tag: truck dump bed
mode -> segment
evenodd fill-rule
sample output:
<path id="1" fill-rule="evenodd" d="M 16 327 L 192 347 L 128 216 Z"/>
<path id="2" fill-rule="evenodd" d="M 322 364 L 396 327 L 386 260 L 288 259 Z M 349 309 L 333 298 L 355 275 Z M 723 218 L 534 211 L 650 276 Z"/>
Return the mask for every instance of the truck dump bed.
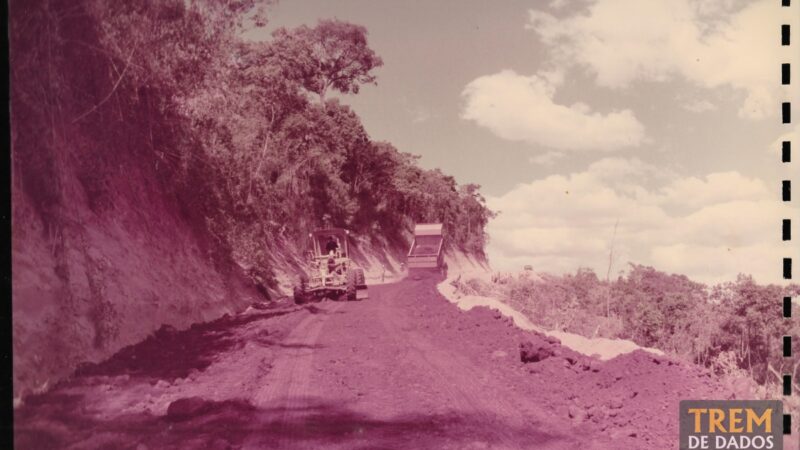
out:
<path id="1" fill-rule="evenodd" d="M 443 247 L 442 224 L 417 224 L 415 228 L 413 241 L 407 257 L 407 265 L 409 269 L 437 269 L 441 267 L 443 260 Z"/>

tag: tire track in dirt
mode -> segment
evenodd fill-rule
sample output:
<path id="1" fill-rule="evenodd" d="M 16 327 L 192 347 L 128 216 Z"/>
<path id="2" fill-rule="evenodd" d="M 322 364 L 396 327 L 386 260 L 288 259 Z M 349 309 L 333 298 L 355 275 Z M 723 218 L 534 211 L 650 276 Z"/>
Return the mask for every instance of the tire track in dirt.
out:
<path id="1" fill-rule="evenodd" d="M 291 426 L 303 419 L 302 408 L 309 397 L 320 394 L 319 392 L 311 392 L 309 380 L 313 365 L 316 347 L 321 333 L 327 321 L 345 305 L 341 303 L 328 302 L 311 306 L 307 309 L 311 314 L 296 325 L 280 344 L 284 349 L 272 364 L 272 368 L 262 381 L 263 387 L 251 398 L 255 407 L 275 412 L 279 427 Z M 270 448 L 301 448 L 301 442 L 293 441 L 291 433 L 281 433 L 282 438 L 277 442 L 268 443 Z M 264 448 L 265 442 L 247 442 L 242 448 Z"/>
<path id="2" fill-rule="evenodd" d="M 434 345 L 431 340 L 414 331 L 414 319 L 410 318 L 398 304 L 404 303 L 403 296 L 425 294 L 402 289 L 396 285 L 382 300 L 384 304 L 377 312 L 382 325 L 388 331 L 387 335 L 396 341 L 403 342 L 409 351 L 407 355 L 412 359 L 414 364 L 423 367 L 432 379 L 436 379 L 436 385 L 442 388 L 455 412 L 469 414 L 480 418 L 486 423 L 497 424 L 492 429 L 491 433 L 493 440 L 490 444 L 492 448 L 515 449 L 527 446 L 518 441 L 510 430 L 509 422 L 519 428 L 530 426 L 530 422 L 520 416 L 520 407 L 496 392 L 487 392 L 481 380 L 490 380 L 491 374 L 481 370 L 462 356 Z"/>

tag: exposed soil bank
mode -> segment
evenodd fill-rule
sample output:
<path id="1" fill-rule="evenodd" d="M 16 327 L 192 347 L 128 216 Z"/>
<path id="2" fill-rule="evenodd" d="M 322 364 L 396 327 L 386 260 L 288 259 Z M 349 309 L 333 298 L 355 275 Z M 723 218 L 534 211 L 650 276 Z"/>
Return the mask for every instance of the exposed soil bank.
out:
<path id="1" fill-rule="evenodd" d="M 69 206 L 60 208 L 58 223 L 45 224 L 41 215 L 21 191 L 15 189 L 12 239 L 14 391 L 16 397 L 47 388 L 84 361 L 99 361 L 125 346 L 140 341 L 164 324 L 181 328 L 239 310 L 261 297 L 233 267 L 218 267 L 184 220 L 175 214 L 176 209 L 147 175 L 131 167 L 127 177 L 116 180 L 113 214 L 99 214 L 91 210 L 79 182 L 68 168 L 63 169 L 61 183 L 70 199 Z"/>

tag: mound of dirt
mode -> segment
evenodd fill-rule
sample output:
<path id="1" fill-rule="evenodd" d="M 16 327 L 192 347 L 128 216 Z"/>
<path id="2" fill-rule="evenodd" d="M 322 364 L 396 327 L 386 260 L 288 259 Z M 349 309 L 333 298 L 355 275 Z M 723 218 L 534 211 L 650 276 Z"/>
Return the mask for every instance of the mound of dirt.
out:
<path id="1" fill-rule="evenodd" d="M 437 335 L 453 333 L 468 331 L 470 346 L 483 348 L 484 358 L 495 362 L 502 361 L 515 365 L 526 375 L 526 387 L 520 389 L 520 395 L 537 399 L 537 410 L 546 412 L 556 419 L 565 421 L 588 435 L 601 436 L 613 444 L 610 448 L 674 448 L 678 434 L 677 412 L 680 399 L 722 399 L 737 398 L 748 393 L 739 393 L 701 367 L 647 351 L 637 347 L 605 360 L 590 355 L 598 353 L 591 345 L 593 340 L 586 339 L 587 347 L 572 348 L 554 336 L 537 331 L 520 329 L 515 319 L 489 306 L 475 306 L 463 312 L 453 324 L 437 331 Z M 516 346 L 518 352 L 511 361 L 506 355 L 510 345 Z M 430 304 L 429 314 L 440 307 Z M 437 286 L 440 293 L 445 282 Z"/>
<path id="2" fill-rule="evenodd" d="M 530 340 L 520 344 L 520 360 L 525 363 L 530 362 L 539 362 L 554 355 L 561 343 L 556 339 L 547 337 L 543 337 L 535 342 Z"/>
<path id="3" fill-rule="evenodd" d="M 482 337 L 475 343 L 486 342 L 485 358 L 492 360 L 502 360 L 502 354 L 495 349 L 509 346 L 505 342 L 515 340 L 519 353 L 515 359 L 527 376 L 527 383 L 538 399 L 538 408 L 589 433 L 601 436 L 616 444 L 613 448 L 674 448 L 678 433 L 677 413 L 680 400 L 691 399 L 719 399 L 752 398 L 752 392 L 732 388 L 723 380 L 719 380 L 704 368 L 638 348 L 605 360 L 592 356 L 592 348 L 581 348 L 579 352 L 565 345 L 558 338 L 533 330 L 521 330 L 510 317 L 497 310 L 478 305 L 460 316 L 458 329 L 474 329 Z"/>
<path id="4" fill-rule="evenodd" d="M 731 399 L 736 395 L 722 383 L 712 377 L 710 372 L 697 366 L 639 350 L 604 361 L 584 356 L 561 347 L 553 349 L 552 357 L 528 364 L 527 368 L 532 378 L 531 382 L 546 384 L 549 390 L 561 394 L 550 397 L 551 406 L 576 424 L 582 424 L 607 435 L 614 440 L 634 439 L 654 445 L 672 443 L 678 434 L 676 417 L 679 401 L 687 399 Z M 545 337 L 541 337 L 540 342 L 547 342 Z"/>

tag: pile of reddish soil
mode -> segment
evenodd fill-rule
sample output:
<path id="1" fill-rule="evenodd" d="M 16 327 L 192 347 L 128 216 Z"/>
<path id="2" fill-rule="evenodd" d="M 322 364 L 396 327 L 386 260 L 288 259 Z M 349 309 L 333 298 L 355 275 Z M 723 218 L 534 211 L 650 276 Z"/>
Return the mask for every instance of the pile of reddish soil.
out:
<path id="1" fill-rule="evenodd" d="M 527 369 L 533 382 L 548 387 L 547 405 L 559 415 L 567 415 L 574 424 L 584 424 L 616 440 L 630 438 L 660 448 L 668 448 L 678 434 L 677 419 L 679 401 L 689 399 L 727 399 L 736 397 L 731 390 L 713 378 L 707 370 L 669 358 L 638 350 L 604 362 L 578 354 L 564 347 L 557 346 L 552 356 L 541 361 L 527 364 Z M 527 348 L 552 346 L 547 337 L 536 334 L 528 342 Z M 522 348 L 521 357 L 526 355 Z"/>

